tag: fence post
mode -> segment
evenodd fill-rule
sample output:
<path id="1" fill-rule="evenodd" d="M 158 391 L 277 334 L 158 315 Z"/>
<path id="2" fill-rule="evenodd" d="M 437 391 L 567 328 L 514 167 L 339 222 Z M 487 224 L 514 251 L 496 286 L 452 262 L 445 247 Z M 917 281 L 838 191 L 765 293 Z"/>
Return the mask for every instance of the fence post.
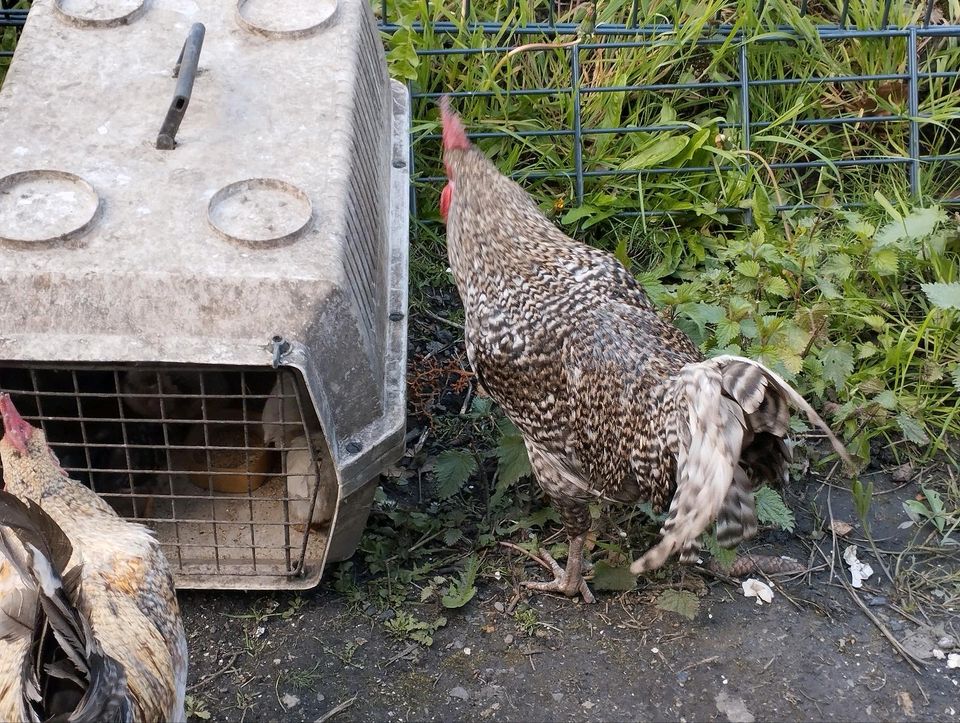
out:
<path id="1" fill-rule="evenodd" d="M 920 177 L 919 126 L 917 118 L 919 113 L 918 106 L 917 31 L 916 26 L 910 26 L 909 30 L 907 50 L 907 59 L 909 79 L 908 106 L 909 120 L 909 152 L 911 161 L 910 168 L 910 189 L 912 194 L 916 199 L 920 194 Z"/>
<path id="2" fill-rule="evenodd" d="M 413 136 L 413 126 L 414 118 L 413 105 L 414 103 L 412 82 L 408 81 L 406 86 L 411 98 L 411 111 L 409 115 L 409 125 L 408 132 L 409 136 L 408 151 L 409 156 L 408 161 L 410 182 L 409 187 L 410 200 L 409 201 L 409 213 L 411 222 L 415 225 L 418 219 L 417 210 L 417 197 L 415 175 L 415 160 Z"/>
<path id="3" fill-rule="evenodd" d="M 741 148 L 747 151 L 751 150 L 751 144 L 750 125 L 751 119 L 749 103 L 749 81 L 746 38 L 740 34 L 739 59 L 740 89 L 741 121 Z M 753 219 L 752 210 L 748 209 L 744 215 L 744 223 L 748 226 L 752 225 Z"/>
<path id="4" fill-rule="evenodd" d="M 583 204 L 584 187 L 582 149 L 581 113 L 580 96 L 580 80 L 579 43 L 575 43 L 570 47 L 571 57 L 571 84 L 573 104 L 573 143 L 575 179 L 575 197 L 576 207 Z"/>

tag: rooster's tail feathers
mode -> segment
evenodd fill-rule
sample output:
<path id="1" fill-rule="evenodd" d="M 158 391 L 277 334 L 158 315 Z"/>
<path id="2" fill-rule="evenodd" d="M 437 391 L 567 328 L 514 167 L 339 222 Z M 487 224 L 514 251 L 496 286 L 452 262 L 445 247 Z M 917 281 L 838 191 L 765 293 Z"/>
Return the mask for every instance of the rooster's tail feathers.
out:
<path id="1" fill-rule="evenodd" d="M 756 361 L 743 357 L 731 355 L 722 355 L 709 360 L 723 365 L 736 364 L 740 366 L 746 365 L 754 368 L 763 375 L 780 391 L 787 401 L 803 412 L 812 425 L 821 429 L 826 435 L 832 446 L 849 471 L 854 471 L 856 466 L 849 453 L 827 424 L 797 391 L 776 373 Z M 766 431 L 758 427 L 756 431 Z M 776 395 L 767 395 L 768 398 Z"/>
<path id="2" fill-rule="evenodd" d="M 718 543 L 728 548 L 753 536 L 757 530 L 753 483 L 745 468 L 752 469 L 755 478 L 770 481 L 784 478 L 791 451 L 782 440 L 789 428 L 788 402 L 803 411 L 811 423 L 825 431 L 838 455 L 851 470 L 854 462 L 827 425 L 804 399 L 777 374 L 755 361 L 738 356 L 720 356 L 701 363 L 687 365 L 679 372 L 676 390 L 681 400 L 677 439 L 677 488 L 658 543 L 631 565 L 631 572 L 638 574 L 657 568 L 672 554 L 680 550 L 683 563 L 695 561 L 699 535 L 716 519 Z"/>
<path id="3" fill-rule="evenodd" d="M 42 662 L 34 659 L 29 663 L 30 677 L 25 693 L 32 702 L 40 699 L 38 682 L 42 675 L 47 675 L 55 687 L 65 686 L 78 692 L 74 695 L 65 695 L 60 698 L 76 700 L 76 705 L 65 711 L 46 711 L 78 723 L 100 721 L 132 721 L 132 710 L 125 673 L 118 661 L 106 654 L 95 637 L 88 621 L 78 608 L 80 566 L 64 572 L 72 553 L 70 542 L 61 528 L 40 506 L 29 500 L 25 502 L 5 491 L 0 491 L 0 551 L 17 571 L 27 588 L 23 595 L 32 598 L 30 607 L 34 616 L 42 610 L 42 622 L 52 633 L 64 657 L 40 668 Z M 16 623 L 23 630 L 28 627 L 32 636 L 40 630 L 37 619 L 12 618 L 9 614 L 1 622 L 6 625 Z"/>
<path id="4" fill-rule="evenodd" d="M 676 390 L 682 400 L 678 422 L 677 489 L 661 532 L 662 540 L 631 565 L 631 573 L 638 574 L 658 568 L 678 550 L 685 561 L 694 561 L 699 548 L 697 538 L 717 516 L 728 494 L 741 449 L 745 431 L 744 410 L 737 401 L 721 393 L 723 380 L 720 367 L 710 362 L 686 365 L 679 374 Z M 748 406 L 760 406 L 754 390 L 745 387 L 739 392 Z"/>

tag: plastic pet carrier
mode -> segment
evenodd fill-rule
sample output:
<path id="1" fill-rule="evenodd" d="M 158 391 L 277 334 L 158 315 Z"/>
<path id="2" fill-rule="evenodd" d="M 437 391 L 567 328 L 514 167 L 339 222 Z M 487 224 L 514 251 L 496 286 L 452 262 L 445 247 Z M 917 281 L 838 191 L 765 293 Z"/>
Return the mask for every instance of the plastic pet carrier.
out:
<path id="1" fill-rule="evenodd" d="M 101 494 L 122 515 L 153 527 L 183 588 L 302 588 L 317 584 L 325 563 L 351 556 L 367 518 L 379 473 L 403 453 L 405 407 L 409 101 L 403 86 L 389 80 L 375 20 L 365 0 L 296 0 L 278 7 L 269 0 L 37 0 L 33 5 L 0 96 L 0 388 L 10 393 L 24 416 L 43 428 L 66 470 Z"/>

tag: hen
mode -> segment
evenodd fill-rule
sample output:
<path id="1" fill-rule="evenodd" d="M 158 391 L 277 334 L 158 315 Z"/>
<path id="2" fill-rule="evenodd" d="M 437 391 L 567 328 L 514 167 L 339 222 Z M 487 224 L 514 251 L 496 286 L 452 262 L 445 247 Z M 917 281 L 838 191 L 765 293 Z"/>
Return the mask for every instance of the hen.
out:
<path id="1" fill-rule="evenodd" d="M 597 499 L 629 504 L 648 499 L 656 511 L 671 503 L 660 541 L 630 567 L 636 575 L 656 568 L 678 551 L 682 562 L 696 560 L 699 535 L 716 519 L 718 541 L 729 547 L 757 533 L 753 492 L 760 484 L 786 479 L 790 452 L 784 441 L 789 425 L 788 403 L 794 405 L 827 434 L 838 454 L 849 463 L 849 456 L 814 410 L 778 375 L 753 360 L 729 355 L 707 359 L 683 332 L 663 319 L 633 276 L 612 255 L 572 240 L 556 228 L 518 184 L 505 177 L 468 139 L 462 123 L 445 98 L 441 102 L 444 160 L 448 182 L 441 195 L 441 214 L 445 218 L 449 261 L 465 310 L 465 337 L 468 356 L 480 383 L 522 433 L 536 479 L 560 513 L 570 542 L 565 570 L 542 549 L 539 554 L 555 573 L 553 582 L 525 582 L 526 587 L 594 600 L 582 574 L 583 546 L 591 524 L 588 503 Z"/>
<path id="2" fill-rule="evenodd" d="M 0 720 L 43 720 L 57 715 L 63 720 L 106 720 L 157 721 L 183 720 L 187 663 L 186 641 L 169 566 L 158 544 L 146 528 L 123 520 L 91 490 L 68 477 L 49 448 L 43 433 L 22 419 L 8 395 L 0 395 L 0 406 L 5 432 L 0 445 L 6 491 L 0 500 L 0 693 Z"/>

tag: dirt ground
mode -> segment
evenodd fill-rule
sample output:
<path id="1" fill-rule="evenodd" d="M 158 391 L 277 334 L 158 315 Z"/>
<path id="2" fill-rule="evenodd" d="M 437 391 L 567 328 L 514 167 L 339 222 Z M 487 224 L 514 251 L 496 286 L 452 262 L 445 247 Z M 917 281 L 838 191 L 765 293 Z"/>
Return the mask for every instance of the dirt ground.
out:
<path id="1" fill-rule="evenodd" d="M 850 579 L 838 557 L 833 576 L 825 564 L 799 579 L 773 582 L 773 603 L 760 605 L 744 596 L 738 583 L 693 570 L 671 572 L 666 580 L 642 581 L 635 592 L 599 594 L 595 606 L 547 595 L 516 597 L 518 575 L 540 576 L 543 571 L 513 555 L 503 555 L 500 578 L 485 577 L 475 598 L 460 610 L 444 610 L 434 601 L 422 605 L 422 620 L 446 614 L 448 624 L 437 631 L 431 647 L 389 636 L 382 623 L 396 613 L 351 604 L 331 588 L 332 573 L 316 590 L 305 593 L 236 594 L 183 591 L 181 597 L 191 648 L 190 692 L 194 709 L 209 720 L 306 721 L 333 719 L 346 721 L 469 720 L 511 721 L 708 720 L 743 722 L 758 720 L 955 720 L 960 710 L 960 669 L 948 667 L 950 649 L 960 654 L 957 619 L 944 607 L 939 617 L 920 609 L 908 614 L 892 602 L 891 587 L 863 547 L 859 555 L 877 570 L 857 594 L 878 623 L 922 661 L 919 674 L 900 656 L 838 579 Z M 881 547 L 894 548 L 915 532 L 898 527 L 904 518 L 901 502 L 916 491 L 881 474 L 875 478 L 874 533 Z M 815 517 L 801 512 L 796 534 L 764 533 L 750 548 L 750 552 L 792 556 L 817 568 L 815 544 L 828 553 L 832 538 L 810 539 Z M 651 602 L 658 590 L 679 585 L 700 595 L 700 609 L 693 621 L 657 609 Z M 834 519 L 855 520 L 847 494 L 832 493 Z M 804 489 L 811 510 L 825 513 L 827 485 Z M 859 535 L 856 524 L 839 548 L 843 549 Z"/>

